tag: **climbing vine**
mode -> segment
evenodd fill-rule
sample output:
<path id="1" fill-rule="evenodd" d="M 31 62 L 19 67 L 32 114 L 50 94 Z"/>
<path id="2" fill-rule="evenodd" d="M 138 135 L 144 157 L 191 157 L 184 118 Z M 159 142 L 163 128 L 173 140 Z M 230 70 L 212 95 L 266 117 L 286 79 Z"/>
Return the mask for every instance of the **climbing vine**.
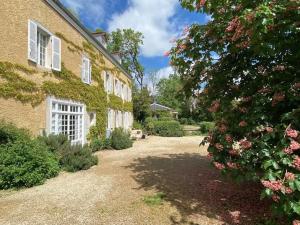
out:
<path id="1" fill-rule="evenodd" d="M 65 67 L 64 63 L 62 63 L 62 67 L 60 72 L 54 71 L 49 71 L 41 73 L 43 77 L 53 77 L 57 79 L 53 80 L 46 80 L 40 85 L 24 77 L 29 76 L 34 76 L 40 74 L 40 71 L 33 69 L 29 69 L 22 65 L 10 63 L 11 62 L 0 62 L 0 97 L 7 99 L 11 98 L 24 103 L 29 103 L 34 107 L 42 103 L 48 94 L 59 98 L 70 99 L 84 103 L 86 106 L 88 111 L 96 113 L 96 125 L 90 129 L 89 138 L 94 138 L 98 136 L 104 136 L 107 122 L 107 107 L 117 110 L 132 111 L 132 102 L 124 102 L 120 97 L 110 94 L 108 99 L 104 88 L 104 84 L 101 75 L 104 70 L 112 73 L 120 79 L 120 71 L 119 69 L 106 66 L 103 55 L 96 51 L 91 43 L 85 42 L 82 43 L 82 47 L 65 38 L 62 34 L 58 33 L 56 35 L 62 39 L 68 46 L 67 47 L 70 52 L 80 54 L 78 55 L 88 54 L 92 65 L 92 84 L 90 85 L 83 83 L 79 77 Z"/>

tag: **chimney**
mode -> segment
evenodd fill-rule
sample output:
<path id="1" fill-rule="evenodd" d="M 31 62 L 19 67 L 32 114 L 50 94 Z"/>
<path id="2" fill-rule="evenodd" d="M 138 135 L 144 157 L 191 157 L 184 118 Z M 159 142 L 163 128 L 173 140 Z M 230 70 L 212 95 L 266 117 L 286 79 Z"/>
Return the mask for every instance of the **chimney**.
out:
<path id="1" fill-rule="evenodd" d="M 119 52 L 116 52 L 112 53 L 113 57 L 121 64 L 122 61 L 121 60 L 120 53 Z"/>
<path id="2" fill-rule="evenodd" d="M 96 32 L 92 33 L 95 38 L 106 48 L 107 48 L 108 34 L 106 32 L 100 31 L 98 32 Z"/>

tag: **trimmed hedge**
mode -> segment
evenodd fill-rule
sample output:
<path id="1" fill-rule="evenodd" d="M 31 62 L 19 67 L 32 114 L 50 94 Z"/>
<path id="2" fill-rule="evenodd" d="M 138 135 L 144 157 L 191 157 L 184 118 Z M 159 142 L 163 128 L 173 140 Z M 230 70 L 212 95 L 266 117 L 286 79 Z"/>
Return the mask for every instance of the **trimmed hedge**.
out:
<path id="1" fill-rule="evenodd" d="M 117 150 L 127 149 L 128 148 L 132 147 L 133 142 L 130 137 L 130 133 L 121 128 L 116 128 L 112 133 L 111 138 L 112 142 L 112 147 Z"/>
<path id="2" fill-rule="evenodd" d="M 92 148 L 92 152 L 96 152 L 102 150 L 112 149 L 111 144 L 111 138 L 104 138 L 102 139 L 96 139 L 92 140 L 91 144 L 90 145 L 91 150 Z"/>
<path id="3" fill-rule="evenodd" d="M 182 137 L 184 134 L 184 132 L 179 122 L 175 121 L 156 121 L 152 124 L 154 124 L 154 133 L 157 135 L 165 137 Z"/>

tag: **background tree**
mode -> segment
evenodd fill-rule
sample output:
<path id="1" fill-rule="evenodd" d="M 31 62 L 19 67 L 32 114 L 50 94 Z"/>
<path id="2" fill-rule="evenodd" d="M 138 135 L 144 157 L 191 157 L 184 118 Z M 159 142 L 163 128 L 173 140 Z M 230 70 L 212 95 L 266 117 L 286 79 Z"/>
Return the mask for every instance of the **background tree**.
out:
<path id="1" fill-rule="evenodd" d="M 300 1 L 292 0 L 256 0 L 181 0 L 182 6 L 192 11 L 209 13 L 213 19 L 205 25 L 194 24 L 184 30 L 183 34 L 171 51 L 172 64 L 176 67 L 184 82 L 185 93 L 189 96 L 203 83 L 207 85 L 202 93 L 202 102 L 213 115 L 217 125 L 208 140 L 210 144 L 208 150 L 216 167 L 226 173 L 232 174 L 234 178 L 260 181 L 265 188 L 261 196 L 273 198 L 274 204 L 274 209 L 296 224 L 300 224 L 300 137 L 299 133 L 300 127 L 300 24 Z"/>
<path id="2" fill-rule="evenodd" d="M 140 48 L 143 43 L 143 37 L 142 33 L 135 31 L 131 29 L 118 29 L 112 32 L 109 39 L 108 46 L 108 50 L 112 53 L 118 53 L 120 56 L 122 65 L 128 72 L 130 74 L 134 77 L 141 90 L 144 84 L 144 67 L 140 64 L 139 60 L 140 52 Z"/>
<path id="3" fill-rule="evenodd" d="M 150 104 L 151 104 L 153 100 L 151 96 L 150 95 L 149 90 L 145 87 L 141 88 L 143 89 L 138 88 L 135 86 L 134 85 L 132 90 L 133 92 L 133 112 L 135 120 L 140 122 L 144 122 L 146 118 L 151 116 L 151 111 Z"/>
<path id="4" fill-rule="evenodd" d="M 159 81 L 157 85 L 157 98 L 156 98 L 158 103 L 164 105 L 173 109 L 177 111 L 181 111 L 183 100 L 181 95 L 179 95 L 179 94 L 182 89 L 182 84 L 179 76 L 175 74 L 173 74 L 168 77 L 170 78 L 164 78 Z"/>

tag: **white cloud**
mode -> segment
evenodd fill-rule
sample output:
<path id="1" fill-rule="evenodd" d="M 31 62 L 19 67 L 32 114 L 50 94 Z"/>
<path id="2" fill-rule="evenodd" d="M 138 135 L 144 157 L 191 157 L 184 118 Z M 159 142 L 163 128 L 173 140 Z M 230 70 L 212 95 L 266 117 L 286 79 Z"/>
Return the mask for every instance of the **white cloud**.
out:
<path id="1" fill-rule="evenodd" d="M 142 32 L 144 35 L 144 44 L 142 47 L 142 55 L 147 57 L 162 56 L 164 52 L 170 49 L 171 45 L 170 41 L 173 37 L 177 35 L 177 28 L 172 21 L 172 16 L 175 15 L 177 6 L 179 5 L 178 0 L 129 0 L 129 6 L 123 13 L 119 14 L 114 14 L 108 24 L 109 30 L 110 32 L 119 28 L 123 29 L 130 28 Z"/>
<path id="2" fill-rule="evenodd" d="M 81 19 L 85 19 L 92 28 L 94 28 L 102 22 L 105 17 L 105 7 L 106 1 L 104 0 L 61 0 L 66 7 L 70 9 L 75 11 L 76 14 L 79 15 Z"/>

